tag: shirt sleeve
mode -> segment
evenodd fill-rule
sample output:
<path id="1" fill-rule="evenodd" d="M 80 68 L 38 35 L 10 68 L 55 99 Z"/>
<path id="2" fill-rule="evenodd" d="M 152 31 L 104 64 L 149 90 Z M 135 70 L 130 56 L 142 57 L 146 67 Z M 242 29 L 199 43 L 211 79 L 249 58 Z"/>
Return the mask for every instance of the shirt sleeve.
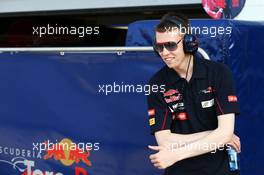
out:
<path id="1" fill-rule="evenodd" d="M 151 134 L 153 134 L 158 131 L 163 130 L 170 129 L 171 127 L 172 120 L 171 113 L 167 106 L 166 102 L 164 101 L 163 96 L 161 92 L 153 92 L 147 97 L 148 107 L 149 125 L 150 126 Z"/>
<path id="2" fill-rule="evenodd" d="M 219 78 L 217 79 L 216 86 L 216 108 L 217 116 L 226 114 L 231 113 L 239 114 L 240 112 L 240 110 L 237 95 L 236 95 L 234 83 L 231 70 L 226 66 L 222 64 L 222 66 L 219 72 L 220 72 L 220 75 L 218 75 Z"/>

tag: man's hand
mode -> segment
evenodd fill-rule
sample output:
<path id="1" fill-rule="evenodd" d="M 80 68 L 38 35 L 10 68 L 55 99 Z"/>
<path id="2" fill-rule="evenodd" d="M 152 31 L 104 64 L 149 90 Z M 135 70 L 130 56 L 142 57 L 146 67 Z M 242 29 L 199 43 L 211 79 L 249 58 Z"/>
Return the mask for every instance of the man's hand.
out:
<path id="1" fill-rule="evenodd" d="M 171 149 L 169 149 L 164 146 L 147 146 L 152 150 L 158 151 L 158 152 L 149 156 L 150 159 L 154 166 L 159 169 L 164 169 L 170 166 L 176 162 L 178 161 L 175 157 Z"/>
<path id="2" fill-rule="evenodd" d="M 167 144 L 160 146 L 148 146 L 150 150 L 158 151 L 158 152 L 149 156 L 150 159 L 154 166 L 159 169 L 164 169 L 168 167 L 181 160 L 181 155 L 178 149 L 174 149 L 173 147 L 169 147 Z M 237 135 L 233 134 L 232 138 L 227 144 L 231 146 L 239 153 L 241 152 L 241 148 L 240 139 Z M 172 150 L 173 149 L 175 150 Z"/>
<path id="3" fill-rule="evenodd" d="M 240 139 L 237 135 L 233 134 L 232 139 L 226 144 L 229 145 L 235 149 L 237 153 L 240 153 L 241 151 L 241 146 Z"/>

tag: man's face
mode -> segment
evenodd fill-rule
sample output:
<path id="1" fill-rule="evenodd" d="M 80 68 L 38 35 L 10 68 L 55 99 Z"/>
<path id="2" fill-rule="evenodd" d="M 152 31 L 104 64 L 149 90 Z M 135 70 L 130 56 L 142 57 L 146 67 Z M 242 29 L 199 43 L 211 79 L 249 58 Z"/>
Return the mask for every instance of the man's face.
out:
<path id="1" fill-rule="evenodd" d="M 179 67 L 179 65 L 183 63 L 185 56 L 185 54 L 183 48 L 183 39 L 182 35 L 179 34 L 179 32 L 173 31 L 169 32 L 165 32 L 161 33 L 162 32 L 156 32 L 156 43 L 159 44 L 163 44 L 163 42 L 166 46 L 166 43 L 171 42 L 178 43 L 176 49 L 172 51 L 170 51 L 164 47 L 163 46 L 163 51 L 160 51 L 159 53 L 161 57 L 166 64 L 169 68 L 175 68 Z"/>

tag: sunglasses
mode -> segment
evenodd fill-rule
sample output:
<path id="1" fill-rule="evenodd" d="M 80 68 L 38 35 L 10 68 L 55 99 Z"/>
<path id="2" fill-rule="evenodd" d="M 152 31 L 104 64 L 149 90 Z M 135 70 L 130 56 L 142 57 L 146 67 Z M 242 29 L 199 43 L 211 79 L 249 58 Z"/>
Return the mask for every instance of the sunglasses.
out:
<path id="1" fill-rule="evenodd" d="M 174 51 L 176 50 L 178 45 L 182 40 L 183 39 L 179 40 L 178 42 L 171 42 L 173 41 L 168 42 L 158 43 L 154 43 L 153 48 L 154 46 L 154 49 L 158 52 L 162 52 L 164 48 L 164 47 L 169 51 Z"/>

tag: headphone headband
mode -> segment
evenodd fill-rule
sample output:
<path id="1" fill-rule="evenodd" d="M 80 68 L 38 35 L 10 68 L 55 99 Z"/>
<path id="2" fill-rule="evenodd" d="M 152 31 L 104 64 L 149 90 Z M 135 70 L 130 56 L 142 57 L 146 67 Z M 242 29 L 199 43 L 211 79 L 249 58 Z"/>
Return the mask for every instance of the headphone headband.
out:
<path id="1" fill-rule="evenodd" d="M 188 28 L 185 30 L 187 30 L 187 34 L 184 35 L 183 42 L 183 46 L 184 52 L 190 54 L 194 54 L 198 49 L 198 41 L 196 36 L 191 34 L 188 34 Z M 167 18 L 166 17 L 165 21 L 168 21 L 175 24 L 181 31 L 182 27 L 186 27 L 183 22 L 184 21 L 180 21 L 180 19 L 176 19 L 175 17 L 171 16 Z M 156 42 L 156 38 L 153 39 L 155 39 L 154 42 Z"/>

